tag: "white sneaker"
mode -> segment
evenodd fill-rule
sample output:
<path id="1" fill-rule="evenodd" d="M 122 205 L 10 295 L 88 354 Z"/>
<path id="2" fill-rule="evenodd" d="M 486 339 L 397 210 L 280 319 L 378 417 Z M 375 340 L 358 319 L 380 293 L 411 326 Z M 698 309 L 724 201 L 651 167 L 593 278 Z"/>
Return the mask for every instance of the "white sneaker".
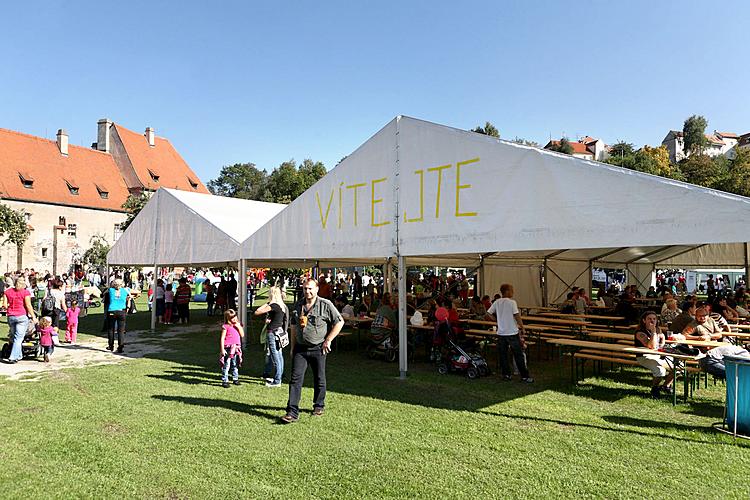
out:
<path id="1" fill-rule="evenodd" d="M 274 379 L 271 377 L 264 377 L 264 380 L 268 383 L 272 383 Z"/>
<path id="2" fill-rule="evenodd" d="M 271 381 L 272 382 L 266 382 L 265 386 L 269 388 L 281 387 L 282 384 L 280 383 L 275 384 Z"/>

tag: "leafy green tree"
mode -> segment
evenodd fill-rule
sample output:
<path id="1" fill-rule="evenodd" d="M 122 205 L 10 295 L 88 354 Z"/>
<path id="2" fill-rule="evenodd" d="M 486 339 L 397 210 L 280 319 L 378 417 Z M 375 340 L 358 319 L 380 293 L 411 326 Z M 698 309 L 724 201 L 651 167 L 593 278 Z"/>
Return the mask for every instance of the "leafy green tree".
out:
<path id="1" fill-rule="evenodd" d="M 9 206 L 0 203 L 0 237 L 4 237 L 4 240 L 0 241 L 0 246 L 9 243 L 14 244 L 21 247 L 28 238 L 30 232 L 24 212 L 19 210 L 14 210 Z"/>
<path id="2" fill-rule="evenodd" d="M 735 158 L 730 162 L 725 180 L 722 184 L 722 189 L 726 191 L 748 197 L 750 197 L 750 149 L 744 148 L 735 148 Z"/>
<path id="3" fill-rule="evenodd" d="M 128 213 L 125 222 L 121 225 L 122 231 L 126 230 L 135 218 L 149 201 L 150 197 L 145 191 L 137 195 L 130 194 L 122 206 Z"/>
<path id="4" fill-rule="evenodd" d="M 479 126 L 475 127 L 472 131 L 478 133 L 486 135 L 497 138 L 499 138 L 500 134 L 497 128 L 491 123 L 487 121 L 484 126 L 485 127 Z"/>
<path id="5" fill-rule="evenodd" d="M 298 168 L 295 160 L 290 160 L 279 165 L 269 176 L 267 182 L 267 199 L 263 201 L 270 201 L 280 203 L 289 203 L 294 200 L 326 174 L 327 172 L 323 163 L 305 159 Z"/>
<path id="6" fill-rule="evenodd" d="M 610 153 L 609 151 L 610 158 L 622 158 L 632 155 L 636 152 L 632 143 L 628 143 L 622 140 L 621 140 L 610 147 Z"/>
<path id="7" fill-rule="evenodd" d="M 691 156 L 679 162 L 679 167 L 688 182 L 710 188 L 722 189 L 726 185 L 729 174 L 730 161 L 723 156 L 718 156 L 714 158 L 701 154 Z"/>
<path id="8" fill-rule="evenodd" d="M 679 167 L 670 163 L 669 158 L 669 153 L 665 146 L 655 147 L 645 146 L 633 155 L 633 163 L 631 168 L 638 171 L 677 180 L 683 180 L 684 178 L 682 171 Z"/>
<path id="9" fill-rule="evenodd" d="M 263 201 L 266 194 L 266 186 L 268 179 L 267 171 L 258 169 L 254 163 L 238 163 L 231 165 L 222 167 L 218 177 L 210 181 L 207 186 L 210 192 L 215 195 Z"/>
<path id="10" fill-rule="evenodd" d="M 512 142 L 523 145 L 534 147 L 540 147 L 539 143 L 535 142 L 536 141 L 527 140 L 523 138 L 520 138 L 516 136 L 512 141 Z"/>
<path id="11" fill-rule="evenodd" d="M 688 154 L 702 154 L 707 144 L 707 139 L 705 136 L 705 130 L 708 124 L 707 120 L 703 116 L 697 115 L 693 115 L 686 119 L 683 127 L 684 151 Z"/>
<path id="12" fill-rule="evenodd" d="M 84 252 L 82 259 L 83 264 L 89 268 L 95 268 L 99 270 L 106 268 L 106 260 L 110 247 L 104 237 L 95 234 L 90 240 L 91 247 Z"/>

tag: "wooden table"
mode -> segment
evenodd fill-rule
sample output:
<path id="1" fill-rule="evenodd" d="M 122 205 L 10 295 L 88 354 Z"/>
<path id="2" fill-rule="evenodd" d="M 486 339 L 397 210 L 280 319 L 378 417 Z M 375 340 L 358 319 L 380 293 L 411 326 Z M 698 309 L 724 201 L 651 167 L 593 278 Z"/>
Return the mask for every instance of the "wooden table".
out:
<path id="1" fill-rule="evenodd" d="M 668 360 L 672 367 L 673 371 L 675 370 L 676 360 L 697 360 L 699 356 L 691 356 L 666 352 L 644 348 L 631 346 L 615 343 L 604 343 L 573 339 L 547 339 L 547 342 L 557 345 L 579 348 L 586 348 L 606 351 L 626 353 L 639 355 L 648 354 L 654 354 L 662 357 Z M 687 402 L 688 396 L 687 366 L 683 364 L 684 398 Z M 673 404 L 675 406 L 677 401 L 676 390 L 676 385 L 674 381 L 672 386 Z M 575 363 L 575 357 L 571 356 L 572 363 Z"/>
<path id="2" fill-rule="evenodd" d="M 625 317 L 619 316 L 600 315 L 588 314 L 577 314 L 557 313 L 545 312 L 539 314 L 542 316 L 549 316 L 567 318 L 595 319 L 598 319 L 610 321 L 621 321 L 625 320 Z"/>
<path id="3" fill-rule="evenodd" d="M 734 328 L 744 330 L 750 330 L 750 324 L 730 324 L 730 329 Z"/>
<path id="4" fill-rule="evenodd" d="M 353 316 L 345 319 L 345 323 L 355 328 L 357 333 L 356 340 L 356 345 L 355 350 L 359 351 L 362 326 L 371 324 L 375 319 L 367 316 L 362 317 L 358 316 Z"/>
<path id="5" fill-rule="evenodd" d="M 590 325 L 592 323 L 581 321 L 572 320 L 549 318 L 550 317 L 536 316 L 522 315 L 521 318 L 524 322 L 528 321 L 533 322 L 537 322 L 557 325 L 582 327 Z M 496 321 L 480 320 L 475 320 L 469 319 L 467 320 L 462 320 L 472 324 L 477 324 L 495 326 L 497 325 Z"/>

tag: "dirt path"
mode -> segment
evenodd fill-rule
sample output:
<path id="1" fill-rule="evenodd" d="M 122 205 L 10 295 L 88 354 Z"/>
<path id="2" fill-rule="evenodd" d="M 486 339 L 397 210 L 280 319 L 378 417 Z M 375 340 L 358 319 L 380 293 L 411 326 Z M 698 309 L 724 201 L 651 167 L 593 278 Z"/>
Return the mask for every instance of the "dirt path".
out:
<path id="1" fill-rule="evenodd" d="M 67 368 L 82 368 L 99 365 L 120 363 L 141 358 L 147 355 L 170 350 L 169 343 L 188 332 L 200 330 L 205 327 L 199 326 L 176 327 L 176 326 L 155 336 L 146 331 L 135 331 L 127 333 L 127 342 L 124 354 L 117 354 L 106 350 L 107 340 L 99 338 L 74 345 L 64 344 L 56 347 L 50 362 L 46 363 L 30 359 L 25 359 L 14 364 L 0 363 L 0 386 L 6 380 L 36 381 L 41 379 L 44 374 Z"/>

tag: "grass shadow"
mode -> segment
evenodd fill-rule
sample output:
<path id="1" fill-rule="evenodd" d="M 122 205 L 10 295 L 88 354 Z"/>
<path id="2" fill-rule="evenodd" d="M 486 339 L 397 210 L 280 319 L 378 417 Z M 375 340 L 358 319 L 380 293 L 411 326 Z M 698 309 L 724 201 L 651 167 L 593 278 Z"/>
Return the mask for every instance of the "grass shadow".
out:
<path id="1" fill-rule="evenodd" d="M 173 402 L 204 407 L 222 408 L 248 415 L 252 415 L 274 421 L 279 421 L 279 407 L 252 405 L 229 400 L 192 397 L 161 395 L 153 395 L 152 398 L 158 400 L 166 402 Z"/>

